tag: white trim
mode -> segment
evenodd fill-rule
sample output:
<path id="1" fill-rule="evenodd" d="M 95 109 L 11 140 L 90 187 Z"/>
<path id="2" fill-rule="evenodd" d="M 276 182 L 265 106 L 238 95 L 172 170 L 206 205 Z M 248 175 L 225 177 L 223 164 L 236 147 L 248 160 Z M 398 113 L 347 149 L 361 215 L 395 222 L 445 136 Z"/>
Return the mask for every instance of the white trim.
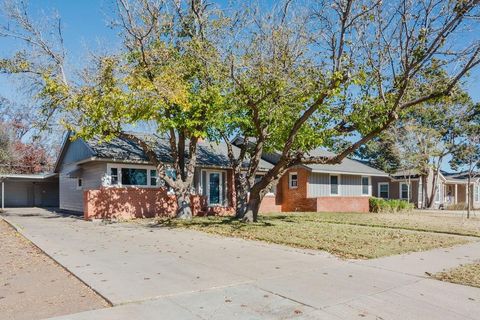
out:
<path id="1" fill-rule="evenodd" d="M 361 190 L 360 194 L 363 196 L 371 196 L 372 194 L 372 186 L 371 177 L 369 176 L 362 176 L 361 179 Z M 368 178 L 368 190 L 367 194 L 364 194 L 363 191 L 363 180 L 364 178 Z"/>
<path id="2" fill-rule="evenodd" d="M 381 197 L 381 186 L 383 185 L 387 185 L 387 198 L 384 198 L 385 199 L 389 199 L 390 197 L 390 186 L 389 182 L 379 182 L 378 185 L 378 197 L 381 198 L 382 198 L 384 197 Z"/>
<path id="3" fill-rule="evenodd" d="M 411 190 L 409 183 L 405 182 L 400 182 L 399 185 L 399 199 L 404 200 L 410 200 L 410 188 Z M 405 198 L 404 199 L 403 194 L 402 186 L 405 185 L 407 186 L 407 198 Z"/>
<path id="4" fill-rule="evenodd" d="M 298 179 L 299 181 L 298 172 L 296 171 L 292 172 L 290 172 L 289 175 L 288 186 L 289 184 L 289 189 L 298 189 Z M 296 186 L 293 186 L 292 184 L 292 180 L 293 182 L 292 177 L 294 175 L 296 175 Z"/>
<path id="5" fill-rule="evenodd" d="M 329 192 L 330 196 L 340 196 L 341 194 L 341 175 L 331 174 L 329 174 Z M 332 188 L 331 181 L 331 177 L 337 177 L 337 192 L 336 194 L 332 194 L 331 190 Z"/>
<path id="6" fill-rule="evenodd" d="M 107 163 L 107 171 L 105 175 L 107 179 L 106 180 L 105 186 L 116 187 L 131 187 L 150 188 L 154 188 L 158 187 L 158 180 L 156 185 L 151 185 L 151 174 L 150 170 L 156 170 L 156 167 L 151 165 L 141 165 L 131 164 L 111 163 Z M 122 168 L 127 169 L 143 169 L 147 170 L 147 185 L 122 185 Z M 114 185 L 111 184 L 111 168 L 117 168 L 117 172 L 118 184 Z M 157 175 L 158 177 L 158 172 Z"/>
<path id="7" fill-rule="evenodd" d="M 202 177 L 203 173 L 201 172 L 206 172 L 206 186 L 201 185 L 201 182 L 200 184 L 202 189 L 205 187 L 206 189 L 206 197 L 207 203 L 209 207 L 228 207 L 228 203 L 224 204 L 223 194 L 224 194 L 222 187 L 222 174 L 226 175 L 225 176 L 225 194 L 227 197 L 228 187 L 228 174 L 226 170 L 212 170 L 209 169 L 205 170 L 201 170 L 200 175 L 200 181 L 202 181 Z M 215 173 L 219 174 L 219 203 L 217 204 L 210 204 L 210 174 L 213 174 L 211 173 Z"/>

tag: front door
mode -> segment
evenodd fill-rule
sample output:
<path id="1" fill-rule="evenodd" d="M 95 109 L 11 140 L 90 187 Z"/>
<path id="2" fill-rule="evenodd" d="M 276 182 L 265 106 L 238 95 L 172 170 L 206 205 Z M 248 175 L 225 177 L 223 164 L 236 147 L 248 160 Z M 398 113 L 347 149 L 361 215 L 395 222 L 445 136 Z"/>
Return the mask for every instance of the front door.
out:
<path id="1" fill-rule="evenodd" d="M 221 204 L 222 199 L 221 198 L 221 183 L 220 185 L 221 174 L 218 172 L 209 172 L 208 175 L 208 201 L 209 205 L 216 205 Z"/>

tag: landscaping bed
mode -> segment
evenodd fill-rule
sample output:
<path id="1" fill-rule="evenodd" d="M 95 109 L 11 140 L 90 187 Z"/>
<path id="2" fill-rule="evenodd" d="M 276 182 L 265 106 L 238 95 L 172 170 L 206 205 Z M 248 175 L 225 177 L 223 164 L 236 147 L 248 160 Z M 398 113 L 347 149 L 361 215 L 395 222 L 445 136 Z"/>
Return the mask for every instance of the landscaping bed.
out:
<path id="1" fill-rule="evenodd" d="M 324 250 L 343 258 L 352 258 L 367 259 L 417 251 L 423 251 L 440 247 L 446 247 L 462 244 L 469 242 L 470 238 L 441 233 L 441 230 L 448 230 L 447 226 L 435 224 L 429 220 L 417 219 L 412 215 L 351 214 L 335 213 L 330 214 L 322 213 L 294 213 L 290 214 L 274 214 L 261 216 L 257 223 L 247 224 L 238 221 L 230 217 L 197 217 L 190 221 L 183 221 L 172 219 L 162 219 L 156 220 L 156 226 L 191 229 L 214 234 L 257 240 L 303 248 Z M 468 234 L 475 232 L 470 229 L 465 230 L 455 229 Z"/>

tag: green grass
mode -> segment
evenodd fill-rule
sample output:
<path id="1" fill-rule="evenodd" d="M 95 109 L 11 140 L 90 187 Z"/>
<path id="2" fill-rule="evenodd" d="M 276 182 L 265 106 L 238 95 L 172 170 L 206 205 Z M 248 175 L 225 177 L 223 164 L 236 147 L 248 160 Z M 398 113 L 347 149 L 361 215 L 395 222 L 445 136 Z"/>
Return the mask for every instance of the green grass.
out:
<path id="1" fill-rule="evenodd" d="M 471 239 L 452 235 L 439 233 L 438 229 L 444 230 L 445 226 L 439 228 L 434 221 L 427 222 L 423 219 L 416 223 L 413 215 L 404 215 L 404 219 L 398 219 L 400 215 L 354 214 L 294 213 L 296 214 L 275 214 L 261 216 L 258 223 L 246 224 L 229 217 L 197 217 L 189 221 L 183 221 L 172 219 L 158 220 L 157 226 L 191 229 L 224 236 L 244 238 L 308 249 L 324 250 L 343 258 L 351 258 L 368 259 L 416 251 L 423 251 L 440 247 L 447 247 L 467 243 Z M 413 231 L 409 229 L 427 229 L 435 232 Z M 468 234 L 472 232 L 463 230 Z M 404 227 L 410 230 L 402 229 Z"/>
<path id="2" fill-rule="evenodd" d="M 476 287 L 480 287 L 480 261 L 478 262 L 464 265 L 451 269 L 447 271 L 434 274 L 433 277 L 439 280 L 454 283 Z"/>

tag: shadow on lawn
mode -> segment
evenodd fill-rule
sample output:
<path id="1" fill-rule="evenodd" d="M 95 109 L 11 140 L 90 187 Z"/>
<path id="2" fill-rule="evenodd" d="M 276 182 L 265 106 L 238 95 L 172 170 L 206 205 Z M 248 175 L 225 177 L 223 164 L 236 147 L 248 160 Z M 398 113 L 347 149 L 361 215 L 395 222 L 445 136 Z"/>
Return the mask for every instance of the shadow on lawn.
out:
<path id="1" fill-rule="evenodd" d="M 288 216 L 283 215 L 281 216 L 260 217 L 258 222 L 252 223 L 245 223 L 234 217 L 194 217 L 191 221 L 179 220 L 172 218 L 162 219 L 158 220 L 146 226 L 150 228 L 195 228 L 202 229 L 200 228 L 219 227 L 229 227 L 233 230 L 240 230 L 255 227 L 274 227 L 277 222 L 298 223 L 299 221 L 292 219 Z"/>

